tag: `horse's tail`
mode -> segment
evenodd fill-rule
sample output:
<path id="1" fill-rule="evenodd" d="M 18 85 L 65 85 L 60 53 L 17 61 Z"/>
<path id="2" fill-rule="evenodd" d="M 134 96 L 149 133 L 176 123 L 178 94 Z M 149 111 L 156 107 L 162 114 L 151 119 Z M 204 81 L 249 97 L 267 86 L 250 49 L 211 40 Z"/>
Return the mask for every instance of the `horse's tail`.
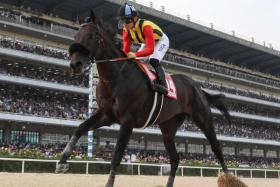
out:
<path id="1" fill-rule="evenodd" d="M 203 90 L 202 90 L 206 97 L 209 103 L 213 105 L 219 110 L 222 112 L 222 113 L 226 118 L 229 124 L 230 126 L 231 124 L 231 117 L 223 101 L 224 98 L 225 100 L 225 95 L 223 94 L 210 94 Z"/>

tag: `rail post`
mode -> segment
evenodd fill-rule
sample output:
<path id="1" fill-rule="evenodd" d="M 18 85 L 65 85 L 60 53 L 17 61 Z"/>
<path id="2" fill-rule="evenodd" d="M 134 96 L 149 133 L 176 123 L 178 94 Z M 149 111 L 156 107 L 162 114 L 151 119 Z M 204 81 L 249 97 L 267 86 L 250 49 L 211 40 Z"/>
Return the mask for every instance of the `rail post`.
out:
<path id="1" fill-rule="evenodd" d="M 22 167 L 21 172 L 24 173 L 25 164 L 25 160 L 23 160 L 22 163 Z"/>

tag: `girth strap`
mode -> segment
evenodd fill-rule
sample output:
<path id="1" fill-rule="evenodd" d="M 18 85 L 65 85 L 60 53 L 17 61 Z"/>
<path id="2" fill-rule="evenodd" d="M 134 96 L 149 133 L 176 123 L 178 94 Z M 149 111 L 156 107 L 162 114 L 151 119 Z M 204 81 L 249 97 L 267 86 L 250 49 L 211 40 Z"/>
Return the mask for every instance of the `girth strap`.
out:
<path id="1" fill-rule="evenodd" d="M 162 94 L 158 94 L 158 92 L 153 92 L 155 93 L 154 96 L 154 100 L 153 105 L 150 112 L 147 120 L 142 128 L 144 129 L 145 128 L 148 126 L 149 126 L 155 123 L 159 116 L 162 109 L 164 99 L 164 95 Z"/>

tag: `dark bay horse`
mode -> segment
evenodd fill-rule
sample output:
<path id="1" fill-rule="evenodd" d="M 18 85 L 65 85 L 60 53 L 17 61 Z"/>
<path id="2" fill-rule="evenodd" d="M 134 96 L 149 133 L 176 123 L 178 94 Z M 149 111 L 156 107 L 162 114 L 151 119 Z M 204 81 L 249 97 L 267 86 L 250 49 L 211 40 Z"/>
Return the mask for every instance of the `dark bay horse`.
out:
<path id="1" fill-rule="evenodd" d="M 99 81 L 96 91 L 96 99 L 98 104 L 98 108 L 94 115 L 80 125 L 65 148 L 56 169 L 56 172 L 64 172 L 68 169 L 67 160 L 79 138 L 90 129 L 96 129 L 105 126 L 109 126 L 117 122 L 120 126 L 120 130 L 115 150 L 113 155 L 110 174 L 107 182 L 106 187 L 113 187 L 117 168 L 121 162 L 124 151 L 129 141 L 133 128 L 141 128 L 145 122 L 152 106 L 155 92 L 151 88 L 144 74 L 133 61 L 117 62 L 105 61 L 107 62 L 97 64 L 99 76 Z M 191 118 L 198 127 L 202 130 L 209 142 L 213 151 L 220 162 L 224 173 L 228 172 L 219 143 L 214 130 L 210 105 L 214 106 L 222 112 L 230 123 L 230 116 L 223 102 L 224 94 L 212 95 L 204 91 L 190 78 L 184 75 L 171 75 L 177 87 L 177 100 L 171 100 L 165 96 L 162 110 L 156 121 L 162 133 L 163 141 L 166 149 L 170 157 L 171 169 L 166 187 L 172 187 L 174 182 L 175 174 L 178 167 L 179 160 L 174 141 L 176 132 L 183 123 L 186 117 Z M 78 32 L 75 36 L 75 42 L 70 46 L 69 51 L 71 58 L 70 65 L 74 72 L 78 74 L 82 73 L 84 66 L 90 63 L 103 59 L 112 59 L 125 56 L 119 48 L 114 44 L 114 37 L 115 33 L 100 20 L 96 18 L 92 11 L 91 14 L 81 26 Z"/>

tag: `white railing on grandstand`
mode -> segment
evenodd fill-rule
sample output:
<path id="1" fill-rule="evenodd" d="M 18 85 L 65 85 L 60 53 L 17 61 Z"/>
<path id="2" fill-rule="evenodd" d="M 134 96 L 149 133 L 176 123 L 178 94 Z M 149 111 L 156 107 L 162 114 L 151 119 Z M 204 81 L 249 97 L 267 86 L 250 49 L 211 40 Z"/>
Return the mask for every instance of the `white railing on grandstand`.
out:
<path id="1" fill-rule="evenodd" d="M 170 165 L 164 164 L 154 164 L 134 163 L 123 163 L 122 161 L 121 165 L 136 166 L 137 168 L 137 174 L 135 174 L 141 176 L 141 167 L 158 167 L 160 172 L 158 173 L 159 177 L 164 175 L 164 168 L 169 168 L 170 170 Z M 264 172 L 264 178 L 271 178 L 266 176 L 268 172 L 272 172 L 277 173 L 277 178 L 279 178 L 280 180 L 280 170 L 259 169 L 239 168 L 229 168 L 229 170 L 235 174 L 237 176 L 239 171 L 245 171 L 250 172 L 249 176 L 251 177 L 249 178 L 254 178 L 253 171 L 259 172 Z M 25 163 L 28 162 L 34 162 L 53 163 L 58 163 L 58 160 L 53 160 L 33 159 L 28 159 L 8 158 L 0 158 L 0 161 L 12 161 L 21 162 L 21 173 L 25 173 Z M 218 167 L 205 167 L 185 166 L 179 166 L 178 169 L 181 173 L 181 176 L 185 176 L 184 173 L 184 169 L 193 170 L 199 170 L 199 174 L 197 176 L 203 177 L 208 175 L 204 175 L 204 170 L 210 170 L 217 171 L 217 173 L 222 171 L 222 169 Z M 101 164 L 108 165 L 112 164 L 110 162 L 102 161 L 79 161 L 69 160 L 68 163 L 80 163 L 86 164 L 85 174 L 89 174 L 89 164 Z"/>

